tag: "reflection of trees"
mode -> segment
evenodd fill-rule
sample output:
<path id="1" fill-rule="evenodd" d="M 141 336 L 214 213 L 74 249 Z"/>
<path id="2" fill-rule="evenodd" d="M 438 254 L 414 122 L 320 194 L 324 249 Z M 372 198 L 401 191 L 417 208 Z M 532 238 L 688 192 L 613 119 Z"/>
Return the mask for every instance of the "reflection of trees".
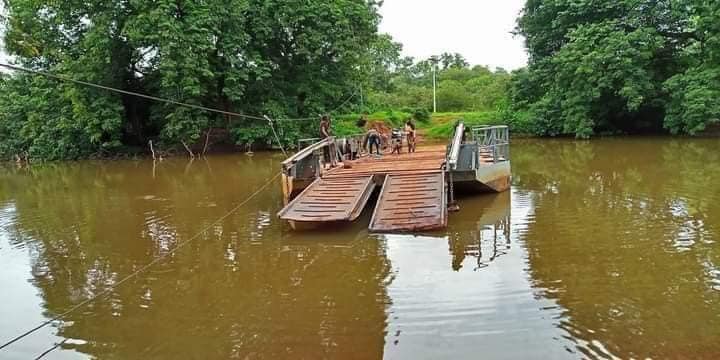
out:
<path id="1" fill-rule="evenodd" d="M 376 241 L 318 239 L 319 236 L 288 234 L 274 216 L 282 199 L 273 186 L 244 208 L 140 277 L 118 287 L 111 294 L 68 316 L 59 335 L 87 341 L 76 349 L 101 358 L 228 358 L 232 357 L 305 358 L 377 358 L 383 355 L 386 294 L 383 286 L 389 269 L 382 248 Z M 186 163 L 172 160 L 159 164 L 153 180 L 152 164 L 145 162 L 89 163 L 50 165 L 24 170 L 6 178 L 0 197 L 13 202 L 17 213 L 12 232 L 16 238 L 37 250 L 33 271 L 35 284 L 40 288 L 49 315 L 57 315 L 85 298 L 106 288 L 216 220 L 270 178 L 278 167 L 263 156 L 251 157 L 214 157 L 208 165 L 197 161 L 186 170 Z"/>
<path id="2" fill-rule="evenodd" d="M 707 357 L 718 351 L 717 340 L 720 336 L 720 294 L 717 290 L 719 253 L 716 245 L 720 215 L 720 154 L 715 150 L 717 141 L 644 139 L 618 139 L 587 142 L 563 141 L 532 141 L 516 143 L 513 149 L 514 184 L 533 193 L 535 222 L 530 225 L 525 236 L 534 284 L 544 296 L 555 299 L 567 310 L 566 317 L 558 323 L 578 342 L 578 350 L 593 358 L 607 352 L 623 357 Z"/>
<path id="3" fill-rule="evenodd" d="M 464 261 L 468 256 L 473 257 L 478 261 L 475 270 L 486 267 L 497 258 L 505 254 L 510 248 L 510 191 L 498 194 L 465 199 L 462 204 L 461 212 L 454 214 L 454 226 L 455 232 L 451 233 L 449 238 L 452 257 L 452 268 L 457 271 L 461 269 Z"/>

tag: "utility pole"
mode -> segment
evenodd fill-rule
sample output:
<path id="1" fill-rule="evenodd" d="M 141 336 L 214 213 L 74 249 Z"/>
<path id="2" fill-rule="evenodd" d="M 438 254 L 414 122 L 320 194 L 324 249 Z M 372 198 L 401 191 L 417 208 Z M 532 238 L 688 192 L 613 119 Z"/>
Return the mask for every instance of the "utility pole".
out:
<path id="1" fill-rule="evenodd" d="M 436 86 L 436 77 L 437 59 L 434 55 L 431 59 L 432 65 L 432 69 L 433 89 L 433 113 L 437 113 L 437 107 Z"/>

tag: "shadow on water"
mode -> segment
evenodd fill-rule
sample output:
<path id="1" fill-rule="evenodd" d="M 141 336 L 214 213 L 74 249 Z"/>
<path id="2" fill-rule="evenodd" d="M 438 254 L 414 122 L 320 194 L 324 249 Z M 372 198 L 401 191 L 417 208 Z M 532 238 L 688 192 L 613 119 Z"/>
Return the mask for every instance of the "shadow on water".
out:
<path id="1" fill-rule="evenodd" d="M 486 357 L 491 358 L 715 358 L 720 351 L 720 255 L 717 243 L 720 226 L 720 155 L 716 139 L 617 138 L 590 141 L 548 140 L 518 140 L 513 143 L 513 190 L 507 193 L 460 199 L 461 211 L 451 215 L 447 231 L 417 235 L 377 235 L 368 233 L 369 210 L 355 224 L 328 232 L 295 233 L 275 217 L 282 201 L 279 183 L 218 224 L 209 226 L 275 175 L 282 157 L 268 154 L 215 156 L 190 162 L 175 158 L 154 164 L 150 161 L 84 162 L 0 169 L 0 286 L 8 292 L 0 309 L 0 340 L 4 340 L 104 290 L 114 288 L 109 294 L 0 355 L 23 358 L 35 356 L 63 338 L 70 340 L 53 353 L 54 358 L 344 358 L 388 358 L 409 359 Z M 168 258 L 118 288 L 113 284 L 159 256 Z M 174 247 L 210 226 L 197 239 L 173 254 Z"/>

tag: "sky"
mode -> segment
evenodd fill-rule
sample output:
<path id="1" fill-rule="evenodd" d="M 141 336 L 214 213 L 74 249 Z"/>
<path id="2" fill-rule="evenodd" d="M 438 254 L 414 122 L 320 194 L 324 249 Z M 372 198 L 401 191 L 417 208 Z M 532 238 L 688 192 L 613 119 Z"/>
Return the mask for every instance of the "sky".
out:
<path id="1" fill-rule="evenodd" d="M 522 37 L 514 37 L 511 33 L 516 25 L 516 19 L 526 0 L 385 0 L 380 11 L 383 17 L 379 31 L 390 34 L 396 40 L 404 45 L 403 51 L 405 55 L 423 59 L 443 52 L 460 53 L 473 65 L 485 65 L 491 68 L 500 67 L 511 70 L 525 66 L 527 62 L 527 55 Z"/>

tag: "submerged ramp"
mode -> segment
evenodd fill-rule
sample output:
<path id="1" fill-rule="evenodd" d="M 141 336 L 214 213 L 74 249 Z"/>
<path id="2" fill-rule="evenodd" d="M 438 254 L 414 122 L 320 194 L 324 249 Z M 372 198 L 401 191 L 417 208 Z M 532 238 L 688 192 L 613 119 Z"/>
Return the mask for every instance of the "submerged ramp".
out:
<path id="1" fill-rule="evenodd" d="M 321 223 L 331 222 L 352 221 L 359 217 L 375 187 L 373 176 L 366 176 L 339 178 L 320 178 L 315 181 L 277 214 L 282 219 L 290 221 L 293 227 L 312 226 Z"/>
<path id="2" fill-rule="evenodd" d="M 370 230 L 374 232 L 397 232 L 420 231 L 440 229 L 447 226 L 447 193 L 445 189 L 445 181 L 444 172 L 437 171 L 430 173 L 402 174 L 391 174 L 387 175 L 370 224 Z"/>

